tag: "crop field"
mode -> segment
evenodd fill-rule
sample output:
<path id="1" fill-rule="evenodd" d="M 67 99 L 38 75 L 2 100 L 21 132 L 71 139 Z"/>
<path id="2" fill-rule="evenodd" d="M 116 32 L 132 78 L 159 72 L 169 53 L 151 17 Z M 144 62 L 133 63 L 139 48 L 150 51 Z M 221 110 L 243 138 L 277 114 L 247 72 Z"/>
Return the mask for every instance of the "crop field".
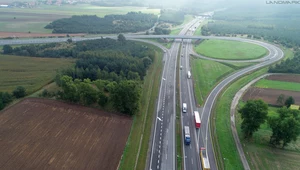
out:
<path id="1" fill-rule="evenodd" d="M 95 109 L 53 100 L 32 98 L 28 98 L 0 112 L 0 148 L 1 152 L 0 161 L 0 165 L 1 169 L 55 169 L 98 169 L 113 170 L 117 169 L 123 151 L 131 128 L 132 120 L 130 117 L 105 112 Z"/>
<path id="2" fill-rule="evenodd" d="M 29 31 L 32 33 L 50 33 L 53 31 L 49 29 L 44 29 L 45 26 L 51 22 L 57 19 L 70 17 L 73 15 L 96 15 L 100 17 L 111 14 L 125 14 L 132 11 L 137 12 L 150 13 L 159 14 L 160 10 L 158 9 L 150 9 L 143 7 L 104 7 L 96 6 L 85 4 L 78 5 L 64 5 L 60 6 L 42 5 L 37 8 L 11 8 L 7 9 L 5 8 L 1 8 L 0 15 L 0 30 L 3 32 L 23 32 L 28 33 Z"/>
<path id="3" fill-rule="evenodd" d="M 255 87 L 264 88 L 276 89 L 281 90 L 298 91 L 300 91 L 300 83 L 290 82 L 288 82 L 273 80 L 262 79 L 258 81 L 255 85 Z"/>
<path id="4" fill-rule="evenodd" d="M 271 75 L 265 78 L 265 79 L 270 80 L 280 81 L 291 82 L 300 83 L 300 75 L 289 74 L 286 74 L 282 75 Z"/>
<path id="5" fill-rule="evenodd" d="M 21 86 L 25 87 L 25 88 L 28 93 L 32 93 L 53 80 L 56 74 L 56 70 L 63 68 L 69 67 L 75 63 L 75 59 L 66 59 L 50 58 L 46 58 L 24 57 L 20 56 L 0 55 L 0 91 L 5 91 L 10 92 L 14 90 L 17 86 Z"/>
<path id="6" fill-rule="evenodd" d="M 273 105 L 277 105 L 276 101 L 277 101 L 278 96 L 282 94 L 286 97 L 291 96 L 294 98 L 296 104 L 300 104 L 300 92 L 291 91 L 285 90 L 269 89 L 252 87 L 247 90 L 248 91 L 244 94 L 243 99 L 245 101 L 246 101 L 250 99 L 261 99 L 267 103 Z"/>
<path id="7" fill-rule="evenodd" d="M 202 105 L 208 94 L 213 88 L 218 81 L 219 81 L 225 76 L 234 71 L 232 68 L 217 62 L 213 61 L 200 59 L 192 58 L 191 62 L 192 66 L 192 70 L 191 72 L 193 77 L 194 89 L 198 105 Z"/>
<path id="8" fill-rule="evenodd" d="M 195 51 L 199 54 L 209 57 L 214 58 L 220 59 L 235 60 L 244 60 L 261 58 L 267 54 L 267 50 L 264 48 L 260 46 L 254 44 L 242 42 L 223 40 L 206 40 L 201 43 L 195 47 Z"/>

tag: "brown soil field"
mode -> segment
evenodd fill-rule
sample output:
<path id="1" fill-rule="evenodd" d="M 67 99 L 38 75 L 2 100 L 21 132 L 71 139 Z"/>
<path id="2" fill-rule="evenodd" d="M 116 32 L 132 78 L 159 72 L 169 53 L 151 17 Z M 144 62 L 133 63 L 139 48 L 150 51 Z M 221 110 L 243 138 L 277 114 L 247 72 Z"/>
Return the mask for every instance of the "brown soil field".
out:
<path id="1" fill-rule="evenodd" d="M 290 91 L 285 90 L 269 89 L 253 87 L 250 87 L 247 91 L 243 96 L 242 98 L 245 102 L 246 101 L 250 99 L 261 99 L 267 103 L 273 105 L 277 105 L 276 100 L 277 102 L 277 99 L 280 94 L 284 94 L 285 96 L 286 97 L 291 96 L 294 98 L 295 102 L 295 104 L 299 105 L 300 103 L 300 92 Z"/>
<path id="2" fill-rule="evenodd" d="M 52 36 L 56 37 L 57 36 L 67 36 L 67 34 L 53 34 L 37 33 L 32 33 L 16 32 L 0 32 L 0 38 L 14 37 L 25 38 L 42 37 L 47 37 Z M 86 34 L 69 34 L 69 36 L 83 36 Z"/>
<path id="3" fill-rule="evenodd" d="M 127 140 L 132 123 L 132 119 L 126 116 L 104 112 L 100 110 L 48 99 L 27 98 L 13 106 L 6 109 L 0 112 L 0 170 L 40 170 L 44 169 L 55 170 L 67 169 L 94 170 L 116 170 L 117 168 Z"/>
<path id="4" fill-rule="evenodd" d="M 292 82 L 300 83 L 300 75 L 295 75 L 289 74 L 291 75 L 271 75 L 267 77 L 266 78 L 266 79 L 271 80 L 283 81 Z"/>

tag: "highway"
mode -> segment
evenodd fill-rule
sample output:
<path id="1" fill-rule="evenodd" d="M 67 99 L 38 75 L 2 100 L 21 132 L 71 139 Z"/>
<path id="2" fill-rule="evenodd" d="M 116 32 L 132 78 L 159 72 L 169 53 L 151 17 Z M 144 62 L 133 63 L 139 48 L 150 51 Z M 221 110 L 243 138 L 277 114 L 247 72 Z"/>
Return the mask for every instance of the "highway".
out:
<path id="1" fill-rule="evenodd" d="M 187 114 L 182 113 L 182 125 L 190 125 L 192 142 L 190 146 L 185 146 L 183 142 L 184 165 L 184 169 L 189 170 L 200 169 L 199 154 L 199 147 L 205 147 L 209 158 L 210 164 L 212 170 L 217 169 L 211 140 L 209 122 L 212 109 L 218 95 L 229 83 L 242 76 L 252 71 L 273 63 L 281 59 L 284 56 L 282 50 L 275 46 L 267 43 L 254 40 L 231 37 L 221 37 L 201 36 L 183 35 L 188 32 L 188 28 L 185 27 L 180 35 L 124 35 L 127 39 L 150 38 L 173 38 L 177 39 L 169 50 L 167 50 L 164 56 L 164 67 L 162 75 L 161 85 L 159 94 L 153 139 L 151 146 L 150 163 L 149 169 L 176 169 L 175 136 L 175 121 L 176 115 L 175 104 L 176 100 L 175 96 L 176 78 L 176 68 L 179 68 L 176 64 L 177 56 L 181 41 L 183 39 L 183 46 L 181 47 L 181 51 L 184 57 L 180 57 L 180 65 L 184 66 L 180 73 L 180 103 L 184 102 L 188 103 L 188 110 Z M 190 44 L 190 39 L 221 39 L 230 40 L 253 43 L 260 45 L 268 49 L 269 54 L 261 59 L 258 59 L 260 63 L 243 69 L 228 76 L 216 86 L 209 95 L 202 109 L 196 107 L 193 95 L 193 89 L 192 80 L 187 78 L 187 71 L 190 70 L 188 54 L 193 53 L 192 47 Z M 0 45 L 11 44 L 29 44 L 38 43 L 61 42 L 66 41 L 68 38 L 42 38 L 44 39 L 0 40 Z M 200 110 L 202 123 L 200 130 L 197 131 L 193 122 L 193 110 Z M 81 41 L 91 39 L 98 39 L 102 37 L 90 38 L 79 37 L 77 38 L 71 38 L 75 41 Z M 116 38 L 116 36 L 106 36 L 110 38 Z M 190 27 L 194 25 L 186 25 Z"/>

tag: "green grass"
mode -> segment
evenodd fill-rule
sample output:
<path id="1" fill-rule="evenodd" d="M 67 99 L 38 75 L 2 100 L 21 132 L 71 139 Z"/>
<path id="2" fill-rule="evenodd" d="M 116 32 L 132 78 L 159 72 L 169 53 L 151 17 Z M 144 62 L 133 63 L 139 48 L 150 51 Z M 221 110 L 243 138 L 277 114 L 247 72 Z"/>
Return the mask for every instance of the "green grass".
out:
<path id="1" fill-rule="evenodd" d="M 213 88 L 217 82 L 221 80 L 224 76 L 234 71 L 232 68 L 217 62 L 208 60 L 201 59 L 191 58 L 192 68 L 192 74 L 194 82 L 194 89 L 198 105 L 202 105 L 205 99 L 209 93 Z"/>
<path id="2" fill-rule="evenodd" d="M 247 141 L 243 139 L 240 127 L 242 121 L 239 113 L 236 116 L 236 123 L 241 142 L 245 144 L 243 148 L 249 163 L 251 169 L 263 169 L 267 170 L 280 169 L 286 169 L 288 170 L 299 169 L 300 164 L 298 160 L 300 159 L 300 143 L 299 136 L 297 142 L 292 142 L 284 149 L 277 149 L 272 147 L 268 144 L 270 136 L 271 136 L 272 132 L 271 128 L 269 127 L 267 123 L 262 124 L 257 132 L 255 132 L 251 141 Z M 269 107 L 268 116 L 278 116 L 277 112 L 278 108 L 274 107 Z"/>
<path id="3" fill-rule="evenodd" d="M 132 11 L 136 12 L 151 13 L 158 15 L 161 11 L 158 9 L 149 9 L 145 7 L 131 7 L 127 6 L 123 7 L 105 7 L 95 6 L 87 4 L 81 4 L 79 5 L 66 5 L 58 6 L 46 5 L 42 5 L 37 8 L 1 8 L 0 15 L 0 19 L 1 21 L 0 26 L 0 30 L 6 32 L 26 32 L 30 31 L 32 33 L 50 33 L 53 31 L 49 29 L 44 29 L 44 27 L 52 21 L 57 19 L 70 17 L 73 15 L 96 15 L 100 17 L 104 17 L 105 15 L 114 14 L 125 14 Z M 11 13 L 5 13 L 9 11 Z M 15 14 L 11 14 L 12 11 Z M 16 19 L 12 18 L 16 17 Z"/>
<path id="4" fill-rule="evenodd" d="M 178 83 L 176 86 L 176 99 L 177 97 L 176 104 L 176 148 L 177 168 L 178 170 L 182 170 L 183 167 L 182 166 L 183 159 L 182 154 L 182 133 L 181 116 L 180 101 L 178 100 L 180 97 L 180 87 Z M 179 69 L 177 69 L 176 72 L 176 82 L 179 82 Z M 178 51 L 177 65 L 181 64 L 180 63 L 180 58 L 179 56 L 181 52 L 181 50 Z M 181 49 L 181 44 L 180 47 L 179 49 Z"/>
<path id="5" fill-rule="evenodd" d="M 70 66 L 71 66 L 75 63 L 75 59 L 65 59 L 43 58 L 28 57 L 16 56 L 4 55 L 0 54 L 0 91 L 6 91 L 10 92 L 14 90 L 18 86 L 24 86 L 29 94 L 39 89 L 53 80 L 56 74 L 56 70 Z"/>
<path id="6" fill-rule="evenodd" d="M 183 24 L 181 25 L 184 25 L 193 20 L 194 19 L 193 15 L 185 15 L 184 18 Z"/>
<path id="7" fill-rule="evenodd" d="M 222 59 L 233 60 L 233 59 L 237 60 L 256 59 L 262 57 L 267 54 L 267 50 L 264 48 L 260 46 L 254 44 L 242 42 L 223 40 L 205 40 L 205 41 L 201 43 L 195 47 L 195 51 L 200 54 L 209 57 L 213 58 Z"/>
<path id="8" fill-rule="evenodd" d="M 194 35 L 202 35 L 201 30 L 201 28 L 202 26 L 207 24 L 208 22 L 208 20 L 206 20 L 202 21 L 202 22 L 199 27 L 198 27 L 194 33 Z"/>
<path id="9" fill-rule="evenodd" d="M 215 130 L 211 130 L 216 132 L 212 134 L 215 147 L 215 148 L 219 148 L 220 152 L 217 156 L 217 160 L 219 163 L 219 165 L 223 165 L 224 169 L 244 169 L 241 161 L 232 135 L 230 121 L 230 106 L 233 98 L 237 91 L 249 82 L 255 78 L 267 72 L 267 68 L 265 68 L 260 70 L 253 73 L 249 74 L 244 77 L 239 79 L 226 88 L 220 96 L 217 101 L 214 112 L 214 119 L 211 121 L 215 121 Z"/>
<path id="10" fill-rule="evenodd" d="M 162 40 L 160 39 L 146 39 L 146 40 L 155 42 L 160 44 L 169 49 L 171 48 L 172 44 L 174 41 L 175 40 L 169 40 L 169 42 L 162 42 Z"/>
<path id="11" fill-rule="evenodd" d="M 254 62 L 243 62 L 245 63 L 241 62 L 230 62 L 232 63 L 225 62 L 223 63 L 222 61 L 221 63 L 234 69 L 240 69 L 251 66 L 251 65 L 258 64 Z"/>
<path id="12" fill-rule="evenodd" d="M 182 29 L 183 28 L 179 28 L 175 29 L 171 30 L 170 36 L 171 35 L 178 35 Z"/>
<path id="13" fill-rule="evenodd" d="M 300 83 L 290 82 L 280 81 L 272 80 L 262 79 L 258 81 L 255 85 L 255 87 L 263 88 L 267 88 L 283 90 L 296 91 L 300 91 Z"/>
<path id="14" fill-rule="evenodd" d="M 162 62 L 161 64 L 162 56 L 162 52 L 156 54 L 156 58 L 147 73 L 144 80 L 141 103 L 141 110 L 139 114 L 135 115 L 130 135 L 127 142 L 123 155 L 119 169 L 122 170 L 122 169 L 127 170 L 127 169 L 134 170 L 136 160 L 138 157 L 136 169 L 145 169 L 149 140 L 150 140 L 152 123 L 153 119 L 153 115 L 156 111 L 155 109 L 156 99 L 158 95 L 159 90 L 160 80 L 158 77 L 160 77 L 162 72 Z M 143 134 L 143 139 L 141 145 L 140 153 L 138 156 L 138 150 L 141 140 Z M 161 51 L 161 50 L 155 47 L 156 51 Z"/>

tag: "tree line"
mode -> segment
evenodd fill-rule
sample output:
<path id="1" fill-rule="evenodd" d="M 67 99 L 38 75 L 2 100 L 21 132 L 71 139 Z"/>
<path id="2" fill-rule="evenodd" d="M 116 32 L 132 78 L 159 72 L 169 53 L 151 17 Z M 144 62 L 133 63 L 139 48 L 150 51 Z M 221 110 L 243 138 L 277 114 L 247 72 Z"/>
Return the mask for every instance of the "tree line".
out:
<path id="1" fill-rule="evenodd" d="M 288 107 L 285 106 L 277 110 L 277 115 L 268 116 L 268 105 L 264 101 L 260 100 L 248 100 L 244 106 L 238 110 L 241 115 L 242 120 L 241 127 L 243 134 L 246 139 L 251 139 L 254 132 L 258 131 L 261 125 L 266 122 L 268 123 L 272 130 L 272 134 L 270 137 L 269 143 L 274 146 L 280 146 L 283 148 L 288 145 L 291 141 L 296 141 L 300 133 L 300 110 L 293 110 L 288 108 L 293 102 L 293 97 L 288 97 L 285 103 Z M 278 100 L 282 98 L 282 96 L 279 96 Z"/>
<path id="2" fill-rule="evenodd" d="M 298 51 L 294 53 L 294 57 L 291 59 L 289 58 L 284 61 L 282 61 L 274 66 L 270 66 L 269 70 L 267 70 L 271 73 L 289 73 L 300 74 L 300 51 Z"/>
<path id="3" fill-rule="evenodd" d="M 157 20 L 157 16 L 153 14 L 146 14 L 139 12 L 130 12 L 125 15 L 107 15 L 103 18 L 92 15 L 73 16 L 70 18 L 65 18 L 56 20 L 45 26 L 46 29 L 53 29 L 52 33 L 80 33 L 101 34 L 108 34 L 117 33 L 134 32 L 143 31 L 148 29 L 152 27 Z"/>

